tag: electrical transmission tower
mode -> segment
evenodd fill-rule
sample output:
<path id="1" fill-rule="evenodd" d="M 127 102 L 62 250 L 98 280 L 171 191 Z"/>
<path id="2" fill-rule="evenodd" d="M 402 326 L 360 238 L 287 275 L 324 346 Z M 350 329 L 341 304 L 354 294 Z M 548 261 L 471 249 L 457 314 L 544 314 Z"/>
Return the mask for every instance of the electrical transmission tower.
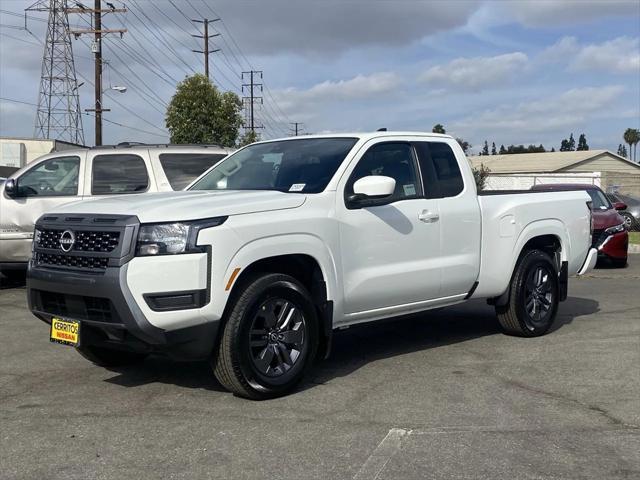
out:
<path id="1" fill-rule="evenodd" d="M 221 49 L 209 49 L 209 38 L 220 36 L 219 32 L 209 36 L 209 24 L 220 20 L 220 18 L 210 20 L 205 18 L 204 20 L 193 19 L 192 22 L 197 23 L 202 23 L 204 26 L 204 35 L 198 35 L 192 34 L 193 37 L 198 38 L 204 39 L 204 50 L 191 50 L 196 53 L 200 53 L 204 54 L 205 74 L 208 80 L 210 78 L 209 67 L 209 54 L 217 52 Z"/>
<path id="2" fill-rule="evenodd" d="M 58 139 L 84 145 L 84 137 L 79 100 L 78 87 L 66 8 L 67 0 L 40 0 L 29 7 L 25 11 L 49 12 L 46 37 L 42 62 L 40 86 L 35 125 L 34 137 L 39 138 Z"/>
<path id="3" fill-rule="evenodd" d="M 255 104 L 258 103 L 262 106 L 263 100 L 262 96 L 255 96 L 255 89 L 259 88 L 260 93 L 262 93 L 262 83 L 256 83 L 254 78 L 258 76 L 262 80 L 262 71 L 256 71 L 252 70 L 250 71 L 244 71 L 241 76 L 243 83 L 245 79 L 245 75 L 249 76 L 250 82 L 242 84 L 242 92 L 245 93 L 245 88 L 248 89 L 249 95 L 243 97 L 243 102 L 245 106 L 245 129 L 249 130 L 255 134 L 255 130 L 264 128 L 264 125 L 256 125 L 255 120 Z"/>

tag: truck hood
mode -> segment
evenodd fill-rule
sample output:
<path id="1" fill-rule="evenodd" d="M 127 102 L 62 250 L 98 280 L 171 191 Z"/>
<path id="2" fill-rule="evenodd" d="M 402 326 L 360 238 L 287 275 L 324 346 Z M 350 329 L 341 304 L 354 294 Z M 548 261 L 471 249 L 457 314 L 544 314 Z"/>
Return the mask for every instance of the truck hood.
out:
<path id="1" fill-rule="evenodd" d="M 276 191 L 181 191 L 115 196 L 99 199 L 74 202 L 56 209 L 55 213 L 123 215 L 135 215 L 143 223 L 195 220 L 220 216 L 226 216 L 295 208 L 301 206 L 306 200 L 305 194 L 295 194 Z"/>

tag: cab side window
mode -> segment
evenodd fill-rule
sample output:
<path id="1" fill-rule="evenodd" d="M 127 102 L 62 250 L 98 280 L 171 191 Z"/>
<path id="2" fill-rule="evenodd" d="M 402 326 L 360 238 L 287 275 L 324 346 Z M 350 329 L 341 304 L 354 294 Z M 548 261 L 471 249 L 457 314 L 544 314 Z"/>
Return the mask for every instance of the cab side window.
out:
<path id="1" fill-rule="evenodd" d="M 109 195 L 122 194 L 141 193 L 147 190 L 149 186 L 149 179 L 146 166 L 144 161 L 140 156 L 129 154 L 118 154 L 114 155 L 97 155 L 93 160 L 92 182 L 91 191 L 93 195 Z"/>
<path id="2" fill-rule="evenodd" d="M 416 198 L 420 195 L 412 146 L 407 143 L 399 143 L 390 142 L 376 144 L 369 149 L 360 160 L 348 180 L 345 190 L 345 198 L 353 194 L 353 184 L 361 178 L 372 175 L 379 175 L 393 178 L 396 182 L 395 190 L 388 203 L 411 198 Z"/>
<path id="3" fill-rule="evenodd" d="M 448 144 L 441 142 L 415 142 L 415 146 L 419 161 L 426 198 L 440 198 L 453 197 L 461 193 L 464 188 L 464 182 L 454 152 Z"/>
<path id="4" fill-rule="evenodd" d="M 18 192 L 21 197 L 42 197 L 65 196 L 74 196 L 78 194 L 78 185 L 80 161 L 79 157 L 61 157 L 45 161 L 25 173 L 17 179 L 17 184 Z"/>

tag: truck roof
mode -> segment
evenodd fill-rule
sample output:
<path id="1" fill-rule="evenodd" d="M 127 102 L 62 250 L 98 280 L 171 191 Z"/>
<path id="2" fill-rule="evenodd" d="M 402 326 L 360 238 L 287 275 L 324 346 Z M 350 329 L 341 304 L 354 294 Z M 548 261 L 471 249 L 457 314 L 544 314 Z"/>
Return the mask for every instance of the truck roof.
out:
<path id="1" fill-rule="evenodd" d="M 431 137 L 453 139 L 451 135 L 428 132 L 412 131 L 376 131 L 372 132 L 358 132 L 336 133 L 328 133 L 308 135 L 302 135 L 295 137 L 283 137 L 255 143 L 264 143 L 276 141 L 302 139 L 325 138 L 358 138 L 364 140 L 383 137 L 410 136 Z"/>

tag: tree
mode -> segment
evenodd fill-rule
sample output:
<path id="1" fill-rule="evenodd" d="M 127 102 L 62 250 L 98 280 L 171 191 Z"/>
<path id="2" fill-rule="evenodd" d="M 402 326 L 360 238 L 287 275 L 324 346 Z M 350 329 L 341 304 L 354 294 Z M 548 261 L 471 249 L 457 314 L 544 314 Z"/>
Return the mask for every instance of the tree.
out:
<path id="1" fill-rule="evenodd" d="M 627 158 L 627 150 L 625 145 L 621 144 L 620 143 L 617 152 L 617 154 L 622 157 Z"/>
<path id="2" fill-rule="evenodd" d="M 560 150 L 561 151 L 575 151 L 575 140 L 572 133 L 571 132 L 569 139 L 563 139 L 561 143 Z"/>
<path id="3" fill-rule="evenodd" d="M 235 93 L 229 92 L 221 93 L 203 74 L 196 74 L 186 78 L 179 83 L 167 109 L 165 120 L 166 126 L 170 133 L 172 143 L 191 143 L 196 144 L 211 143 L 229 147 L 235 146 L 242 123 L 242 103 L 240 99 Z"/>
<path id="4" fill-rule="evenodd" d="M 467 151 L 473 146 L 470 143 L 461 138 L 456 138 L 456 140 L 459 144 L 463 150 L 463 151 L 466 155 Z"/>
<path id="5" fill-rule="evenodd" d="M 476 185 L 478 191 L 484 190 L 486 183 L 488 177 L 491 171 L 482 163 L 479 168 L 473 167 L 472 169 Z"/>
<path id="6" fill-rule="evenodd" d="M 585 134 L 583 132 L 579 137 L 577 148 L 578 151 L 585 151 L 589 150 L 589 147 L 587 143 Z"/>
<path id="7" fill-rule="evenodd" d="M 483 148 L 481 154 L 487 156 L 489 155 L 489 149 L 487 140 L 485 140 Z"/>
<path id="8" fill-rule="evenodd" d="M 492 144 L 491 155 L 495 155 L 497 154 L 495 142 L 492 142 Z"/>
<path id="9" fill-rule="evenodd" d="M 433 127 L 432 132 L 433 133 L 444 134 L 447 132 L 442 124 L 437 124 Z"/>
<path id="10" fill-rule="evenodd" d="M 256 142 L 260 140 L 259 135 L 253 130 L 248 129 L 240 138 L 238 141 L 237 147 L 239 148 L 250 144 Z"/>
<path id="11" fill-rule="evenodd" d="M 555 147 L 552 147 L 551 152 L 555 152 Z"/>
<path id="12" fill-rule="evenodd" d="M 499 150 L 499 154 L 506 154 L 507 152 L 504 146 L 505 145 L 501 145 Z"/>
<path id="13" fill-rule="evenodd" d="M 632 161 L 636 161 L 637 144 L 640 142 L 640 130 L 636 129 L 629 128 L 624 131 L 623 137 L 625 141 L 629 146 L 629 157 Z"/>

